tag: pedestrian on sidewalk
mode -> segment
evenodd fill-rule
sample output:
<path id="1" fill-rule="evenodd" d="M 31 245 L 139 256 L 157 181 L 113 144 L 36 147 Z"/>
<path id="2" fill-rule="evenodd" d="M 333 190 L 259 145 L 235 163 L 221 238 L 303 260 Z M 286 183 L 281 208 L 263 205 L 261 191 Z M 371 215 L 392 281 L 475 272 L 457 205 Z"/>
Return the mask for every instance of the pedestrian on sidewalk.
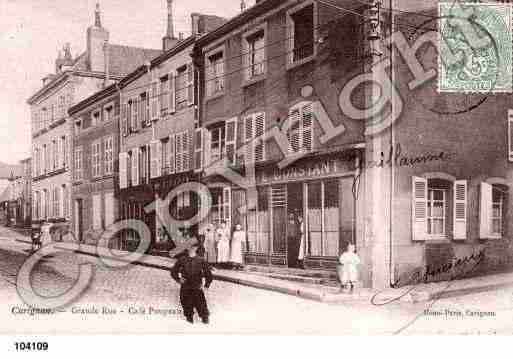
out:
<path id="1" fill-rule="evenodd" d="M 358 266 L 361 262 L 358 256 L 355 252 L 355 246 L 350 243 L 347 247 L 346 251 L 340 256 L 339 260 L 340 264 L 337 268 L 342 291 L 349 286 L 349 291 L 352 292 L 354 288 L 354 284 L 358 279 Z"/>
<path id="2" fill-rule="evenodd" d="M 242 230 L 242 226 L 239 224 L 237 224 L 231 240 L 231 246 L 230 259 L 234 269 L 243 269 L 243 258 L 242 251 L 243 245 L 246 241 L 246 233 Z"/>
<path id="3" fill-rule="evenodd" d="M 223 220 L 220 227 L 217 230 L 217 251 L 218 255 L 217 260 L 221 268 L 227 268 L 228 264 L 230 260 L 230 230 L 227 225 L 226 221 Z"/>
<path id="4" fill-rule="evenodd" d="M 181 285 L 180 290 L 180 302 L 186 319 L 189 323 L 193 323 L 194 310 L 196 310 L 203 323 L 209 324 L 209 312 L 203 288 L 208 289 L 212 283 L 213 277 L 209 265 L 203 258 L 198 255 L 198 251 L 201 251 L 200 245 L 197 243 L 188 249 L 188 255 L 181 257 L 171 269 L 171 275 L 174 280 Z"/>
<path id="5" fill-rule="evenodd" d="M 205 227 L 204 232 L 205 240 L 204 245 L 206 252 L 206 259 L 208 263 L 213 264 L 217 263 L 217 245 L 214 231 L 215 227 L 211 224 L 209 224 Z"/>

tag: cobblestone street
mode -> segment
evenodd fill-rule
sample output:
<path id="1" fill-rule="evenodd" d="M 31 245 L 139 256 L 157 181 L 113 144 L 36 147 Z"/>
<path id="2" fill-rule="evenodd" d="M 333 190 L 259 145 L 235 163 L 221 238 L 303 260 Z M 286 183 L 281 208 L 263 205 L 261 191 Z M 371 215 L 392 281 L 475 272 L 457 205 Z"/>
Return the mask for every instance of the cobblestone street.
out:
<path id="1" fill-rule="evenodd" d="M 33 286 L 38 293 L 49 296 L 58 295 L 71 286 L 78 275 L 78 264 L 91 263 L 94 267 L 94 276 L 85 294 L 63 311 L 52 315 L 41 314 L 35 315 L 17 314 L 18 308 L 25 308 L 16 291 L 16 273 L 29 253 L 30 245 L 14 240 L 18 235 L 5 228 L 0 228 L 0 294 L 1 298 L 0 319 L 9 331 L 26 332 L 46 331 L 51 327 L 55 332 L 78 333 L 115 333 L 119 332 L 136 333 L 205 332 L 217 333 L 226 332 L 249 333 L 255 332 L 278 333 L 327 333 L 338 334 L 393 333 L 404 327 L 403 333 L 465 333 L 488 332 L 511 333 L 513 326 L 513 289 L 474 294 L 439 300 L 430 307 L 430 303 L 395 303 L 378 307 L 366 302 L 354 302 L 343 304 L 327 304 L 263 290 L 216 281 L 206 293 L 211 312 L 211 325 L 205 326 L 198 321 L 193 326 L 183 320 L 178 300 L 178 288 L 167 271 L 132 265 L 118 269 L 107 268 L 98 259 L 90 256 L 65 253 L 47 258 L 38 265 L 33 274 Z M 436 311 L 464 312 L 468 310 L 494 312 L 494 316 L 471 317 L 454 314 L 437 315 Z M 75 313 L 96 308 L 100 314 Z M 424 310 L 429 307 L 434 314 L 423 315 Z M 111 314 L 101 314 L 104 309 Z"/>

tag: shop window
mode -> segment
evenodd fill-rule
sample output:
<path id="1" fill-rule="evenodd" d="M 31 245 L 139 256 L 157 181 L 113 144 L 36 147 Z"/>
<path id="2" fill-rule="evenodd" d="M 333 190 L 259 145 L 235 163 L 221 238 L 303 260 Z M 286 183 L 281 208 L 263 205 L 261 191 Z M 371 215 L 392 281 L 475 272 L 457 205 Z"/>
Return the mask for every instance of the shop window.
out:
<path id="1" fill-rule="evenodd" d="M 249 252 L 266 254 L 269 253 L 270 247 L 270 222 L 268 200 L 269 202 L 269 187 L 257 187 L 257 208 L 248 212 L 247 219 L 247 227 L 248 225 L 247 234 L 248 238 Z"/>
<path id="2" fill-rule="evenodd" d="M 212 201 L 212 205 L 211 210 L 208 217 L 209 218 L 209 222 L 215 225 L 219 225 L 222 221 L 226 221 L 230 226 L 231 220 L 231 188 L 227 187 L 222 188 L 212 188 L 211 191 Z"/>

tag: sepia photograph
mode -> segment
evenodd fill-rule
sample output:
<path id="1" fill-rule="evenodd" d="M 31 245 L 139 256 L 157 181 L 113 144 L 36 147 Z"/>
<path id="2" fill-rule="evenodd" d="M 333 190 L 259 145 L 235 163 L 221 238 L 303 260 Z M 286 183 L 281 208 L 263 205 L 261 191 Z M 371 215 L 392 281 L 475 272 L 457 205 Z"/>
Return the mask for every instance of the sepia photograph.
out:
<path id="1" fill-rule="evenodd" d="M 0 0 L 1 85 L 0 103 L 0 335 L 27 335 L 31 340 L 9 344 L 12 351 L 49 351 L 48 341 L 38 341 L 36 335 L 274 335 L 342 336 L 409 335 L 512 335 L 513 329 L 513 3 L 508 0 L 215 0 Z"/>

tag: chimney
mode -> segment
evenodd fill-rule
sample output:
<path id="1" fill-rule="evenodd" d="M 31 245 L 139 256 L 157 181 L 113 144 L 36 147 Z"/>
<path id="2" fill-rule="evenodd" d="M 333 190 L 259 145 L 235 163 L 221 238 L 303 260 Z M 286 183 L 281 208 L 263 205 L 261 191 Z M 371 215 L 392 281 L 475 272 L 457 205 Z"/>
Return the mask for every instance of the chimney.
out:
<path id="1" fill-rule="evenodd" d="M 246 9 L 246 4 L 245 0 L 241 0 L 240 4 L 241 12 L 244 12 Z"/>
<path id="2" fill-rule="evenodd" d="M 173 10 L 173 0 L 167 0 L 167 10 L 168 14 L 167 19 L 167 29 L 166 34 L 163 38 L 163 50 L 166 51 L 173 47 L 178 41 L 179 40 L 175 38 L 174 33 Z"/>
<path id="3" fill-rule="evenodd" d="M 108 41 L 105 41 L 103 46 L 104 56 L 105 69 L 104 70 L 105 74 L 104 85 L 103 83 L 104 88 L 109 86 L 110 78 L 109 58 L 109 46 Z"/>
<path id="4" fill-rule="evenodd" d="M 105 62 L 104 45 L 109 39 L 109 33 L 106 29 L 102 27 L 101 20 L 100 6 L 97 2 L 95 13 L 95 21 L 94 26 L 89 27 L 87 30 L 87 60 L 90 71 L 97 72 L 105 72 Z"/>

